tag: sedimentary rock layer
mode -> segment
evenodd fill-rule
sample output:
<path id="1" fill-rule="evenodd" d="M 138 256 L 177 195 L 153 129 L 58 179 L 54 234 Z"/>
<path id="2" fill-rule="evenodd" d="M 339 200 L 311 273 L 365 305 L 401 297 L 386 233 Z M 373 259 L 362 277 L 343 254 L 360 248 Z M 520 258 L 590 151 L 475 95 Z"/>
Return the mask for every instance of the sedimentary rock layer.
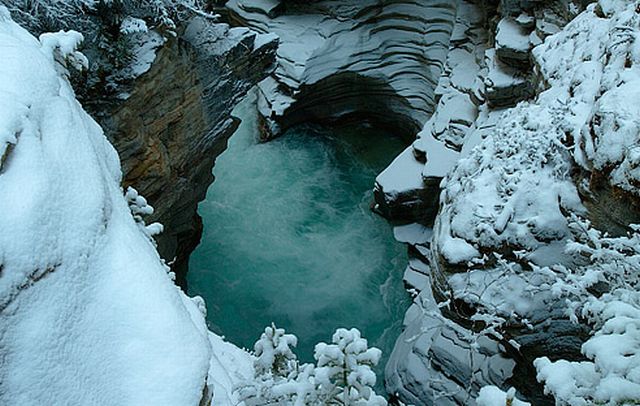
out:
<path id="1" fill-rule="evenodd" d="M 443 66 L 455 15 L 456 2 L 395 0 L 382 3 L 373 0 L 357 1 L 322 1 L 301 5 L 276 1 L 232 0 L 228 4 L 234 19 L 239 23 L 261 31 L 279 35 L 278 64 L 274 73 L 260 84 L 260 112 L 264 120 L 264 137 L 269 138 L 297 123 L 308 121 L 332 121 L 354 116 L 391 128 L 398 135 L 411 140 L 432 112 L 434 101 L 434 89 Z"/>

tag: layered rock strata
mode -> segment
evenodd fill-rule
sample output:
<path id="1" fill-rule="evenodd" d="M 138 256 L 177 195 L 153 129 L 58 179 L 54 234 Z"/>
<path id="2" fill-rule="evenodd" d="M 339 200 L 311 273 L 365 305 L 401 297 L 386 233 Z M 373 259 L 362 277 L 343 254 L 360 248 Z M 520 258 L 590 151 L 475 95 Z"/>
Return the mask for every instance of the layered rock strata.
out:
<path id="1" fill-rule="evenodd" d="M 263 134 L 265 138 L 276 136 L 289 127 L 298 123 L 310 121 L 328 122 L 354 117 L 392 128 L 393 132 L 411 140 L 432 112 L 435 101 L 433 90 L 442 69 L 455 16 L 455 2 L 393 0 L 382 3 L 373 0 L 357 1 L 321 1 L 297 5 L 293 2 L 242 0 L 232 0 L 227 5 L 236 21 L 257 30 L 276 34 L 280 39 L 277 67 L 273 74 L 259 85 L 259 108 L 263 123 Z"/>

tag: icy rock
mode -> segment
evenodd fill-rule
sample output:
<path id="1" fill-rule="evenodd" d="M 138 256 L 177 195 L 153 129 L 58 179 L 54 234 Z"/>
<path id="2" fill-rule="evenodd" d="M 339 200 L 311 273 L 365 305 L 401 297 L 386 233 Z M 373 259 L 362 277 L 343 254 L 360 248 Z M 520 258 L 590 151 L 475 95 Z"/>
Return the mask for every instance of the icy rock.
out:
<path id="1" fill-rule="evenodd" d="M 528 30 L 512 19 L 508 18 L 504 18 L 498 23 L 496 35 L 495 39 L 496 43 L 496 56 L 502 61 L 513 66 L 527 68 L 530 64 L 530 53 L 531 45 L 529 39 L 530 30 Z"/>

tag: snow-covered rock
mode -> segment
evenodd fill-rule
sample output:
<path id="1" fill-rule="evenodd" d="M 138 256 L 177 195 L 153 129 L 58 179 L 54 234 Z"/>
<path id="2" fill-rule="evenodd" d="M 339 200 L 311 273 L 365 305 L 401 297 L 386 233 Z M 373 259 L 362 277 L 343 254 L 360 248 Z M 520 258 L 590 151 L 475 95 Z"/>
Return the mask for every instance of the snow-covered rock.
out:
<path id="1" fill-rule="evenodd" d="M 530 60 L 529 52 L 531 48 L 531 41 L 530 36 L 532 27 L 527 27 L 528 17 L 521 15 L 519 19 L 503 18 L 497 25 L 495 38 L 496 44 L 496 53 L 499 58 L 508 63 L 516 64 L 520 64 L 525 66 L 529 65 Z"/>
<path id="2" fill-rule="evenodd" d="M 197 405 L 206 394 L 230 392 L 237 376 L 220 378 L 221 371 L 238 371 L 243 362 L 251 362 L 249 355 L 211 335 L 206 328 L 200 299 L 187 298 L 172 282 L 168 269 L 157 253 L 142 224 L 135 221 L 120 185 L 122 175 L 117 154 L 98 125 L 80 106 L 64 74 L 59 56 L 74 55 L 62 33 L 46 37 L 40 42 L 12 21 L 6 9 L 0 6 L 0 100 L 4 107 L 0 111 L 0 130 L 5 144 L 0 175 L 0 403 L 15 405 L 48 404 L 119 405 Z"/>
<path id="3" fill-rule="evenodd" d="M 537 30 L 542 20 L 562 25 L 562 20 L 548 17 L 547 7 L 541 2 L 536 8 L 524 10 L 513 5 L 505 7 L 495 34 L 488 25 L 478 24 L 478 32 L 463 30 L 467 42 L 474 43 L 473 38 L 495 37 L 497 48 L 482 49 L 476 58 L 455 49 L 464 39 L 453 42 L 436 94 L 442 94 L 434 114 L 414 144 L 413 159 L 423 165 L 423 188 L 414 188 L 414 195 L 425 194 L 426 179 L 443 177 L 439 211 L 435 222 L 431 244 L 411 243 L 410 251 L 430 276 L 430 285 L 419 293 L 413 306 L 407 313 L 406 330 L 397 342 L 386 371 L 388 389 L 403 401 L 418 404 L 432 404 L 435 392 L 444 397 L 437 402 L 456 404 L 470 404 L 479 391 L 460 371 L 469 367 L 471 359 L 487 352 L 467 343 L 478 336 L 496 345 L 496 355 L 512 363 L 510 368 L 493 368 L 477 381 L 505 388 L 507 380 L 536 405 L 550 402 L 535 381 L 534 358 L 546 353 L 570 359 L 580 356 L 580 346 L 589 328 L 569 322 L 563 306 L 547 290 L 534 288 L 542 282 L 527 274 L 529 267 L 546 267 L 554 264 L 575 265 L 575 257 L 564 252 L 566 244 L 573 236 L 569 226 L 571 214 L 589 215 L 591 205 L 585 204 L 583 188 L 589 189 L 589 182 L 575 183 L 575 161 L 591 153 L 592 160 L 583 159 L 586 176 L 594 165 L 596 155 L 588 142 L 575 143 L 575 139 L 590 132 L 584 127 L 597 112 L 599 94 L 584 101 L 590 89 L 607 89 L 607 83 L 622 84 L 622 77 L 638 77 L 621 69 L 624 63 L 606 64 L 607 47 L 632 43 L 609 40 L 601 26 L 620 26 L 619 22 L 601 20 L 581 23 L 599 10 L 593 6 L 556 35 L 548 38 L 531 56 L 528 52 L 534 33 L 540 41 L 550 33 Z M 453 344 L 460 353 L 468 352 L 468 356 L 443 367 L 434 362 L 452 352 L 429 338 L 435 328 L 457 331 L 468 340 Z M 524 52 L 533 60 L 542 80 L 537 99 L 509 109 L 504 108 L 532 95 L 535 87 L 534 72 L 525 70 Z M 592 64 L 601 69 L 610 65 L 612 82 L 601 81 L 599 76 L 585 71 Z M 463 63 L 476 79 L 453 80 L 455 63 Z M 619 153 L 614 160 L 618 166 L 608 167 L 612 174 L 624 172 L 624 157 Z M 631 107 L 622 107 L 617 98 L 612 98 L 617 113 L 605 112 L 625 117 Z M 614 126 L 624 133 L 633 120 L 627 119 Z M 409 274 L 413 292 L 423 282 Z M 625 136 L 604 130 L 599 136 L 614 135 L 621 141 Z M 429 154 L 450 150 L 431 159 Z M 396 185 L 392 183 L 385 186 L 391 191 Z M 581 52 L 590 53 L 588 57 L 577 56 Z M 429 353 L 424 357 L 416 357 L 417 353 Z M 393 173 L 394 163 L 386 172 Z M 439 193 L 436 186 L 430 194 Z"/>

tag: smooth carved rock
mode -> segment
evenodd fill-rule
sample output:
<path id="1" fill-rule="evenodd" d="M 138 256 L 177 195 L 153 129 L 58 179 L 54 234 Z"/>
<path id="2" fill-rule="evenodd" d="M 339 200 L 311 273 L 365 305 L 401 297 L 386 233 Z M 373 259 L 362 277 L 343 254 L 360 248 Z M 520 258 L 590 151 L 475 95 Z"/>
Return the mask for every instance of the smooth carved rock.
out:
<path id="1" fill-rule="evenodd" d="M 428 118 L 434 106 L 434 90 L 443 65 L 455 16 L 456 2 L 394 0 L 382 3 L 373 0 L 357 1 L 320 1 L 302 6 L 283 1 L 284 8 L 274 17 L 271 1 L 266 7 L 261 0 L 232 0 L 227 5 L 238 22 L 263 32 L 272 32 L 278 35 L 281 43 L 278 53 L 278 65 L 273 75 L 260 85 L 259 110 L 262 117 L 265 138 L 276 136 L 288 127 L 304 121 L 333 121 L 355 116 L 392 128 L 395 133 L 411 140 Z"/>

